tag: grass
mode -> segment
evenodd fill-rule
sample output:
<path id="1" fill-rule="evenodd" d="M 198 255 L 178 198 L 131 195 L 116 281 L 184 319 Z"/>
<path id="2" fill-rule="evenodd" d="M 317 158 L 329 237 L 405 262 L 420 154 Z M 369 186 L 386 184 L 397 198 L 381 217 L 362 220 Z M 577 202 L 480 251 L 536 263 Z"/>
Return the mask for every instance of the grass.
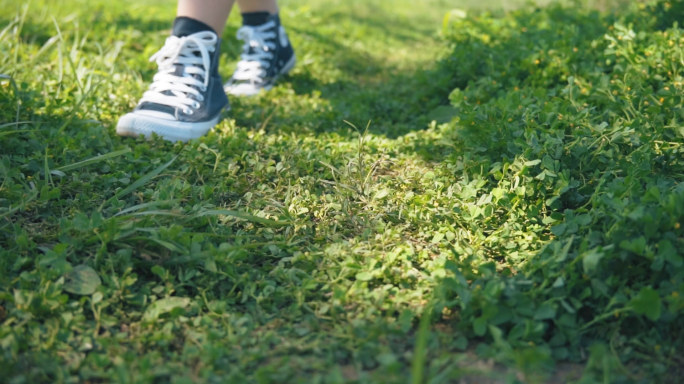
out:
<path id="1" fill-rule="evenodd" d="M 462 2 L 466 17 L 448 1 L 373 0 L 349 6 L 349 1 L 284 1 L 282 15 L 298 54 L 298 67 L 271 92 L 253 99 L 231 99 L 232 111 L 207 137 L 185 144 L 118 138 L 113 127 L 118 117 L 133 107 L 156 69 L 146 61 L 164 42 L 175 9 L 161 1 L 33 1 L 26 5 L 0 0 L 0 74 L 0 221 L 0 373 L 10 383 L 101 382 L 362 382 L 675 382 L 682 374 L 682 328 L 684 181 L 682 103 L 682 7 L 678 2 L 643 3 L 609 14 L 574 5 L 536 9 L 516 2 Z M 230 74 L 240 47 L 232 37 L 240 26 L 234 16 L 225 30 L 221 74 Z"/>

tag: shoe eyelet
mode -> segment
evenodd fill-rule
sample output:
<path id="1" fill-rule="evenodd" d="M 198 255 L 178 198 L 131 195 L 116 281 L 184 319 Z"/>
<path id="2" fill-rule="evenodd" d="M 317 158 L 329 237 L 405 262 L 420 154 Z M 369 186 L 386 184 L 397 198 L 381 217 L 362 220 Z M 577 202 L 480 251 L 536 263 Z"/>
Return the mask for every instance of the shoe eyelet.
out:
<path id="1" fill-rule="evenodd" d="M 192 106 L 195 109 L 199 109 L 201 106 L 199 102 L 195 101 Z"/>

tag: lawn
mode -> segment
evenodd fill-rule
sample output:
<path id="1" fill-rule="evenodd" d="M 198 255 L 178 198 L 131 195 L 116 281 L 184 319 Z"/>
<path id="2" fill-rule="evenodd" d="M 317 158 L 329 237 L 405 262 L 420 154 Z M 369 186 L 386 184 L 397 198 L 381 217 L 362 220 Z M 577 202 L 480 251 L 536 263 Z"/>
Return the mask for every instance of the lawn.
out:
<path id="1" fill-rule="evenodd" d="M 251 99 L 231 98 L 231 110 L 208 136 L 186 144 L 115 136 L 116 119 L 133 107 L 156 70 L 148 58 L 162 46 L 174 14 L 174 1 L 35 0 L 28 3 L 0 0 L 0 241 L 0 376 L 9 383 L 232 383 L 675 382 L 684 375 L 684 126 L 684 43 L 682 2 L 643 1 L 613 9 L 607 0 L 588 7 L 505 1 L 387 0 L 283 0 L 281 15 L 299 57 L 296 69 L 270 92 Z M 240 22 L 234 13 L 225 29 L 220 73 L 229 76 L 241 47 L 234 37 Z"/>

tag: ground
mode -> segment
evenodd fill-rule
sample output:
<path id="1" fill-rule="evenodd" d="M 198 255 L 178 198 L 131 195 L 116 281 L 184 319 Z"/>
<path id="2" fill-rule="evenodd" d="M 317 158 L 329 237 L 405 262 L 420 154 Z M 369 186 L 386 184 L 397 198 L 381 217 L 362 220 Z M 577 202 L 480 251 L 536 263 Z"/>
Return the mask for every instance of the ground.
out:
<path id="1" fill-rule="evenodd" d="M 11 383 L 93 382 L 362 382 L 647 382 L 654 377 L 671 380 L 681 368 L 681 312 L 684 180 L 682 175 L 681 86 L 681 36 L 668 5 L 650 21 L 636 10 L 621 16 L 569 7 L 537 8 L 523 1 L 369 0 L 283 0 L 281 17 L 298 55 L 298 66 L 270 92 L 251 99 L 233 98 L 224 119 L 207 137 L 186 144 L 115 136 L 116 119 L 133 107 L 156 70 L 147 60 L 165 41 L 174 12 L 173 1 L 36 0 L 27 4 L 0 0 L 0 88 L 0 369 Z M 240 52 L 235 13 L 223 33 L 221 75 L 229 76 Z M 592 4 L 608 10 L 611 1 Z"/>

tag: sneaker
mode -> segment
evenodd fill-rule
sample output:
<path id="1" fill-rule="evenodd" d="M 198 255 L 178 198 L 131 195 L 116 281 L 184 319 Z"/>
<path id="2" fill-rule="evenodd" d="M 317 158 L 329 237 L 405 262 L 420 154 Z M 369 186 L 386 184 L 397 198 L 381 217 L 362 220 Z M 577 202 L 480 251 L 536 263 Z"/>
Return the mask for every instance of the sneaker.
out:
<path id="1" fill-rule="evenodd" d="M 288 73 L 295 65 L 296 59 L 293 49 L 277 14 L 269 15 L 267 23 L 255 26 L 244 25 L 238 30 L 237 38 L 244 41 L 243 49 L 240 60 L 232 77 L 225 85 L 225 90 L 228 94 L 238 96 L 248 96 L 255 95 L 263 89 L 268 90 L 272 88 L 276 80 L 281 76 Z"/>
<path id="2" fill-rule="evenodd" d="M 214 31 L 208 30 L 187 34 L 182 32 L 203 23 L 187 18 L 178 18 L 174 24 L 174 34 L 167 39 L 163 48 L 151 57 L 149 61 L 156 61 L 158 65 L 158 72 L 149 88 L 143 95 L 135 109 L 119 119 L 116 129 L 117 134 L 123 136 L 149 136 L 154 133 L 169 141 L 186 141 L 203 136 L 219 122 L 223 110 L 228 107 L 228 99 L 222 87 L 222 83 L 218 70 L 218 64 L 220 40 Z"/>

